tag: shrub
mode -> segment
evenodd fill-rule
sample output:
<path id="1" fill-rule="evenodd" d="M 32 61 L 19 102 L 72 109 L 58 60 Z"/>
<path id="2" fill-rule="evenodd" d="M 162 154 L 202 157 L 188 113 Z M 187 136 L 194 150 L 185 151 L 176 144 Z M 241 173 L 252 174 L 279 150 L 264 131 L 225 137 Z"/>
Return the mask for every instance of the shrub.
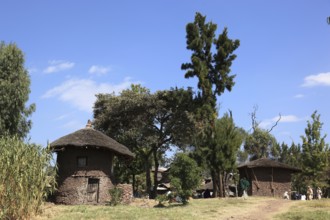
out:
<path id="1" fill-rule="evenodd" d="M 168 196 L 165 194 L 161 195 L 157 195 L 156 199 L 154 199 L 158 201 L 158 203 L 157 207 L 164 207 L 164 203 L 169 200 Z"/>
<path id="2" fill-rule="evenodd" d="M 40 210 L 43 200 L 46 198 L 48 193 L 53 191 L 55 187 L 55 176 L 47 176 L 47 168 L 49 167 L 52 156 L 48 147 L 46 148 L 33 144 L 27 144 L 18 138 L 16 137 L 0 137 L 0 219 L 27 219 L 33 214 L 37 214 Z"/>
<path id="3" fill-rule="evenodd" d="M 115 206 L 119 204 L 120 204 L 121 200 L 122 200 L 123 190 L 123 189 L 117 187 L 113 187 L 115 188 L 109 190 L 109 193 L 111 197 L 110 204 L 111 206 Z"/>
<path id="4" fill-rule="evenodd" d="M 200 186 L 201 180 L 201 171 L 196 162 L 191 158 L 187 155 L 183 153 L 178 153 L 175 157 L 173 163 L 171 164 L 170 175 L 171 185 L 173 188 L 175 192 L 181 199 L 184 204 L 187 204 L 189 197 L 193 195 L 192 194 L 193 190 Z"/>

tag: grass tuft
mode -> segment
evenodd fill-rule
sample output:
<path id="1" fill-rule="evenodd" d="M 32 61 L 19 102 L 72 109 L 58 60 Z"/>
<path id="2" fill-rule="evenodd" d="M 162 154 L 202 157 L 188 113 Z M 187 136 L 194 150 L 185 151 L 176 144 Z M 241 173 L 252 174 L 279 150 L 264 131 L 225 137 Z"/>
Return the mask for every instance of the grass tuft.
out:
<path id="1" fill-rule="evenodd" d="M 256 219 L 259 215 L 260 219 L 264 219 L 261 212 L 266 211 L 262 207 L 277 202 L 281 204 L 280 208 L 276 213 L 280 213 L 282 209 L 287 212 L 273 217 L 277 219 L 330 219 L 330 200 L 325 199 L 320 201 L 287 201 L 271 198 L 248 197 L 247 201 L 239 198 L 221 199 L 202 199 L 190 200 L 188 205 L 184 205 L 176 203 L 172 204 L 165 203 L 163 208 L 154 208 L 159 203 L 154 200 L 148 200 L 136 199 L 131 205 L 118 205 L 114 207 L 108 206 L 89 206 L 85 205 L 77 206 L 52 205 L 48 208 L 45 208 L 44 214 L 34 219 L 39 220 L 78 220 L 97 219 L 101 220 L 116 219 L 139 219 L 143 220 L 158 219 L 164 220 L 181 219 L 197 220 L 204 219 L 247 219 L 245 218 Z M 266 213 L 266 218 L 267 216 L 274 213 Z M 257 217 L 250 218 L 252 214 Z M 291 208 L 287 208 L 288 204 Z"/>

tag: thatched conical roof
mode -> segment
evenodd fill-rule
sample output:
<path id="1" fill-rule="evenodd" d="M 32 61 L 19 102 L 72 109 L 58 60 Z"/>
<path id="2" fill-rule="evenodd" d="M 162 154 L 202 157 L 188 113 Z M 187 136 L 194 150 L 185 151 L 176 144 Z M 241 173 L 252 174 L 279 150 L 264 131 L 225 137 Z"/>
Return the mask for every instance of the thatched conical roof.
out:
<path id="1" fill-rule="evenodd" d="M 101 148 L 113 151 L 115 153 L 123 156 L 134 157 L 134 154 L 125 146 L 119 143 L 113 139 L 99 131 L 95 130 L 88 126 L 84 128 L 67 135 L 60 138 L 51 143 L 50 146 L 54 151 L 62 149 L 64 147 L 92 147 Z"/>
<path id="2" fill-rule="evenodd" d="M 238 167 L 239 168 L 247 167 L 248 168 L 265 167 L 269 167 L 286 169 L 291 170 L 296 172 L 300 172 L 302 170 L 296 167 L 293 167 L 289 165 L 273 160 L 265 158 L 260 158 L 262 159 L 259 159 L 247 162 L 247 163 L 240 164 Z"/>

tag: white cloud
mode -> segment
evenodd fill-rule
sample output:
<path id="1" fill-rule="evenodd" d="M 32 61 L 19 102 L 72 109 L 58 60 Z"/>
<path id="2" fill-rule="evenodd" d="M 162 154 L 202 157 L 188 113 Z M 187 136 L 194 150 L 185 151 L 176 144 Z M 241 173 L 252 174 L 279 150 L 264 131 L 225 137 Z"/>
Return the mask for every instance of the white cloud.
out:
<path id="1" fill-rule="evenodd" d="M 61 128 L 64 128 L 65 129 L 74 131 L 79 129 L 84 128 L 84 124 L 77 120 L 72 120 L 70 121 L 69 121 L 61 126 Z"/>
<path id="2" fill-rule="evenodd" d="M 45 69 L 42 71 L 45 73 L 53 73 L 61 71 L 70 69 L 74 67 L 75 63 L 66 61 L 58 60 L 52 60 L 54 61 L 49 61 L 49 66 Z"/>
<path id="3" fill-rule="evenodd" d="M 305 118 L 300 118 L 294 115 L 282 115 L 280 120 L 279 123 L 290 123 L 299 122 L 303 120 L 305 120 Z M 259 124 L 260 128 L 266 129 L 271 127 L 269 126 L 272 126 L 279 120 L 280 116 L 277 116 L 271 119 L 267 119 L 263 121 Z"/>
<path id="4" fill-rule="evenodd" d="M 298 94 L 293 97 L 299 99 L 306 97 L 302 94 Z"/>
<path id="5" fill-rule="evenodd" d="M 304 78 L 304 83 L 301 85 L 304 87 L 324 86 L 330 86 L 330 72 L 326 72 L 328 73 L 320 73 L 316 75 L 310 75 Z"/>
<path id="6" fill-rule="evenodd" d="M 59 116 L 54 119 L 56 121 L 60 121 L 68 118 L 73 114 L 70 113 L 68 114 L 64 114 Z"/>
<path id="7" fill-rule="evenodd" d="M 106 67 L 95 65 L 94 65 L 90 67 L 89 72 L 89 73 L 99 75 L 103 75 L 108 73 L 111 69 L 110 67 Z"/>
<path id="8" fill-rule="evenodd" d="M 300 118 L 296 117 L 298 116 L 292 115 L 284 115 L 282 116 L 281 117 L 280 122 L 285 123 L 298 122 L 304 119 Z M 278 116 L 276 117 L 275 117 L 272 119 L 274 122 L 278 120 L 279 118 L 279 116 Z"/>
<path id="9" fill-rule="evenodd" d="M 268 129 L 266 128 L 270 127 L 273 122 L 271 119 L 267 119 L 265 120 L 261 122 L 260 121 L 259 127 L 263 129 Z"/>
<path id="10" fill-rule="evenodd" d="M 38 69 L 36 68 L 28 68 L 27 70 L 29 74 L 32 74 L 38 72 Z"/>
<path id="11" fill-rule="evenodd" d="M 91 113 L 93 105 L 96 100 L 95 94 L 102 93 L 111 93 L 113 92 L 118 93 L 123 90 L 129 88 L 131 84 L 135 84 L 140 82 L 134 82 L 129 78 L 125 78 L 123 82 L 119 84 L 115 85 L 110 84 L 106 83 L 99 83 L 90 79 L 69 79 L 65 81 L 61 84 L 47 91 L 41 98 L 51 98 L 56 97 L 63 102 L 67 102 L 78 109 L 86 112 Z"/>

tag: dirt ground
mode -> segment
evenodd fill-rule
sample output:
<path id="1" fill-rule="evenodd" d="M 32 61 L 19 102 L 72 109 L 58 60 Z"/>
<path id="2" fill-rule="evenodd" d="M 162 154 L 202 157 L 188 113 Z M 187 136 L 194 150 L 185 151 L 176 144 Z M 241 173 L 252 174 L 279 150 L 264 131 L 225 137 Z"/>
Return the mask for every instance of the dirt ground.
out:
<path id="1" fill-rule="evenodd" d="M 210 203 L 197 203 L 198 206 L 192 205 L 185 208 L 186 211 L 193 212 L 195 216 L 202 216 L 202 219 L 240 220 L 265 220 L 272 219 L 275 215 L 283 213 L 289 210 L 293 205 L 297 205 L 298 201 L 287 200 L 275 198 L 259 198 L 250 197 L 244 202 L 240 200 L 244 198 L 239 198 L 221 199 L 223 201 L 219 203 L 212 201 L 220 200 L 216 198 L 206 200 Z M 38 220 L 51 219 L 57 217 L 58 213 L 67 213 L 68 216 L 63 215 L 65 219 L 81 219 L 81 214 L 88 216 L 95 212 L 105 212 L 109 207 L 105 210 L 103 206 L 90 206 L 90 210 L 87 206 L 78 207 L 80 206 L 59 206 L 49 203 L 44 206 L 44 213 L 40 216 L 32 218 Z M 136 199 L 129 205 L 147 209 L 145 210 L 146 214 L 151 215 L 149 210 L 155 210 L 154 208 L 158 203 L 157 201 L 145 199 Z M 182 213 L 177 213 L 175 217 L 172 216 L 164 219 L 184 219 L 182 212 L 183 209 L 177 209 Z M 164 212 L 163 214 L 158 214 L 159 218 L 153 218 L 156 219 L 163 219 Z M 123 212 L 124 209 L 119 209 L 122 207 L 118 207 L 119 212 Z M 72 214 L 77 217 L 75 218 L 68 217 Z M 222 205 L 224 204 L 228 204 L 225 200 L 228 200 L 230 205 Z M 132 212 L 133 209 L 128 209 L 128 212 Z M 165 212 L 171 209 L 164 209 Z M 75 211 L 69 210 L 75 208 Z M 195 207 L 201 207 L 198 209 Z"/>
<path id="2" fill-rule="evenodd" d="M 264 220 L 271 219 L 277 214 L 283 213 L 289 210 L 290 207 L 296 203 L 293 201 L 281 199 L 275 199 L 273 200 L 266 201 L 262 203 L 258 203 L 254 206 L 251 207 L 247 210 L 245 210 L 241 213 L 234 214 L 229 217 L 225 218 L 227 219 L 244 220 L 258 220 L 262 219 Z"/>
<path id="3" fill-rule="evenodd" d="M 235 206 L 226 208 L 226 212 L 223 212 L 219 219 L 223 219 L 230 220 L 232 219 L 237 220 L 265 220 L 272 219 L 275 215 L 283 213 L 289 210 L 291 206 L 295 205 L 299 201 L 287 200 L 276 198 L 271 198 L 267 197 L 260 200 L 254 200 L 252 196 L 247 199 L 254 201 L 247 207 L 242 208 L 238 210 Z M 153 200 L 137 200 L 130 205 L 141 207 L 150 208 L 156 206 L 157 202 Z"/>

